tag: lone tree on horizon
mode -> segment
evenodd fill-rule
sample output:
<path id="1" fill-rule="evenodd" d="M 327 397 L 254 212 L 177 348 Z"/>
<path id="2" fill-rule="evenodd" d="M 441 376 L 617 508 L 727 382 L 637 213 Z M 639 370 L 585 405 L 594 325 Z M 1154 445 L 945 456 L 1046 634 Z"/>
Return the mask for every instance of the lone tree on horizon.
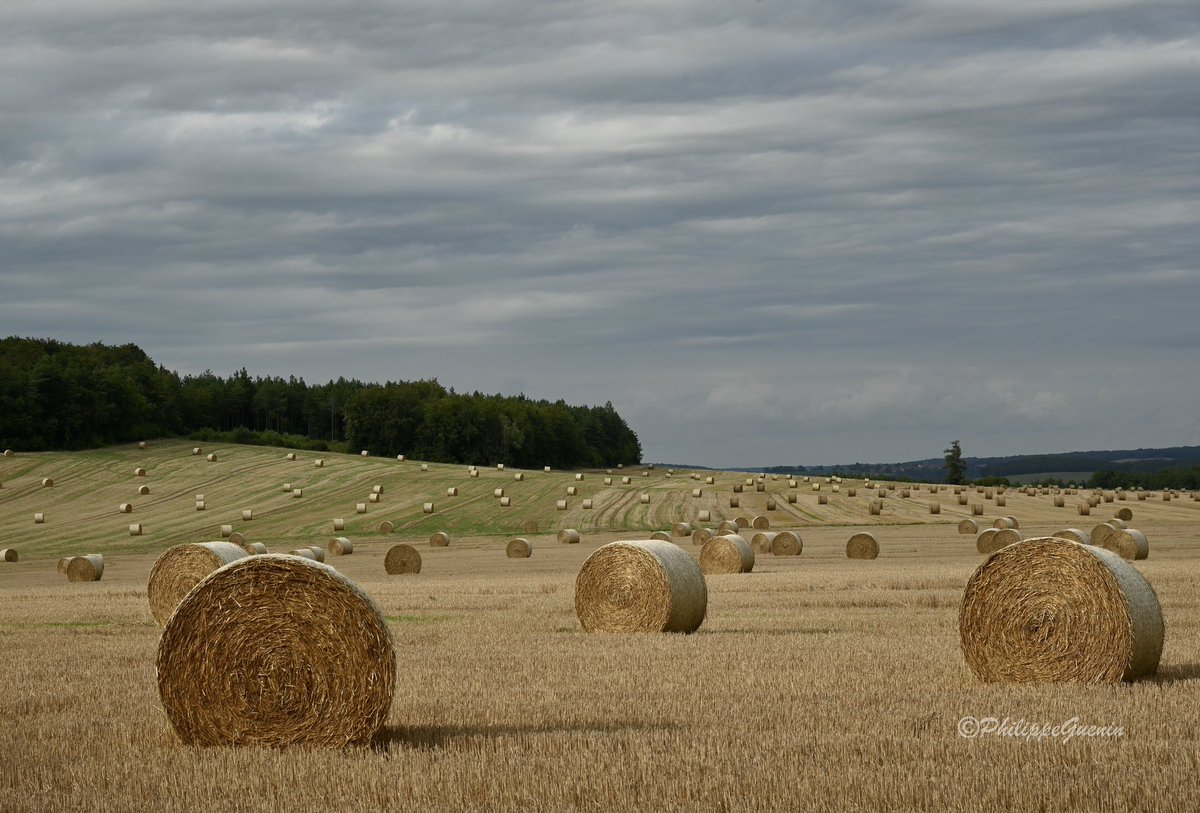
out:
<path id="1" fill-rule="evenodd" d="M 948 449 L 944 450 L 944 467 L 946 471 L 945 481 L 950 484 L 963 484 L 965 480 L 965 465 L 959 440 L 954 440 Z"/>

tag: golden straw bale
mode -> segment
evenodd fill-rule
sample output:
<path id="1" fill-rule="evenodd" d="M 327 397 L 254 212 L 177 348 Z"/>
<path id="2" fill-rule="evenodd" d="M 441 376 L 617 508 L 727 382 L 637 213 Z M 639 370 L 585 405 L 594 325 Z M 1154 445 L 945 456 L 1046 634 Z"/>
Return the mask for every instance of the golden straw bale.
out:
<path id="1" fill-rule="evenodd" d="M 703 528 L 697 528 L 692 532 L 691 536 L 693 544 L 697 545 L 701 545 L 709 539 L 716 535 L 714 529 L 701 527 Z"/>
<path id="2" fill-rule="evenodd" d="M 506 496 L 499 499 L 499 507 L 511 507 L 511 498 Z M 584 503 L 585 503 L 584 508 L 590 508 L 590 500 L 585 500 Z"/>
<path id="3" fill-rule="evenodd" d="M 369 745 L 382 727 L 392 705 L 396 678 L 394 648 L 387 623 L 379 607 L 363 590 L 333 568 L 293 556 L 271 554 L 241 558 L 213 572 L 188 593 L 170 619 L 159 642 L 156 667 L 160 700 L 172 728 L 184 745 L 339 748 Z"/>
<path id="4" fill-rule="evenodd" d="M 581 540 L 580 532 L 576 529 L 567 528 L 559 530 L 557 536 L 558 543 L 569 544 L 578 544 Z"/>
<path id="5" fill-rule="evenodd" d="M 248 555 L 259 555 L 266 554 L 269 552 L 266 546 L 260 542 L 247 542 L 242 546 Z"/>
<path id="6" fill-rule="evenodd" d="M 242 547 L 226 542 L 183 543 L 168 549 L 156 559 L 148 577 L 147 594 L 151 613 L 160 627 L 165 627 L 172 613 L 188 593 L 207 576 L 224 565 L 246 557 L 247 553 Z"/>
<path id="7" fill-rule="evenodd" d="M 421 556 L 418 550 L 410 544 L 398 544 L 390 548 L 385 555 L 385 572 L 390 575 L 409 574 L 415 574 L 420 572 L 422 563 Z"/>
<path id="8" fill-rule="evenodd" d="M 967 582 L 959 614 L 960 640 L 967 666 L 981 681 L 1005 683 L 1113 683 L 1153 673 L 1157 669 L 1163 645 L 1164 626 L 1159 602 L 1152 587 L 1138 571 L 1110 551 L 1054 537 L 1031 538 L 1005 547 L 979 566 Z"/>
<path id="9" fill-rule="evenodd" d="M 430 536 L 429 542 L 430 546 L 439 547 L 447 547 L 450 543 L 450 538 L 449 534 L 443 531 L 439 531 Z"/>
<path id="10" fill-rule="evenodd" d="M 686 537 L 691 536 L 693 529 L 690 523 L 680 521 L 674 524 L 672 531 L 672 535 L 679 537 Z"/>
<path id="11" fill-rule="evenodd" d="M 853 559 L 876 559 L 879 554 L 879 544 L 875 536 L 868 532 L 859 532 L 850 537 L 846 546 L 846 557 Z"/>
<path id="12" fill-rule="evenodd" d="M 793 531 L 787 530 L 776 532 L 772 540 L 770 552 L 775 556 L 797 556 L 801 554 L 803 550 L 803 541 L 799 534 Z"/>
<path id="13" fill-rule="evenodd" d="M 698 512 L 697 519 L 702 522 L 707 522 L 711 521 L 711 511 L 708 509 L 701 509 Z"/>
<path id="14" fill-rule="evenodd" d="M 583 629 L 588 632 L 694 632 L 703 622 L 707 608 L 707 589 L 704 575 L 699 565 L 689 553 L 671 543 L 654 540 L 616 541 L 599 548 L 583 563 L 576 580 L 575 607 Z"/>
<path id="15" fill-rule="evenodd" d="M 506 558 L 529 558 L 532 553 L 532 545 L 527 539 L 518 537 L 509 541 L 506 546 Z"/>
<path id="16" fill-rule="evenodd" d="M 349 539 L 345 537 L 336 537 L 328 544 L 328 550 L 331 555 L 342 556 L 353 554 L 353 542 Z"/>
<path id="17" fill-rule="evenodd" d="M 382 520 L 377 527 L 379 534 L 384 535 L 391 534 L 395 529 L 394 523 L 388 520 Z"/>
<path id="18" fill-rule="evenodd" d="M 1115 513 L 1116 518 L 1126 521 L 1131 521 L 1133 517 L 1133 511 L 1127 507 L 1123 507 Z"/>
<path id="19" fill-rule="evenodd" d="M 777 535 L 777 532 L 767 531 L 760 531 L 752 535 L 750 540 L 750 544 L 754 551 L 761 553 L 771 553 L 773 542 Z"/>
<path id="20" fill-rule="evenodd" d="M 652 531 L 650 535 L 651 539 L 664 541 L 668 542 L 672 541 L 672 536 L 670 532 L 662 530 Z"/>
<path id="21" fill-rule="evenodd" d="M 14 562 L 18 561 L 19 555 L 17 550 L 10 548 L 6 548 L 0 551 L 0 561 L 9 562 Z"/>
<path id="22" fill-rule="evenodd" d="M 699 560 L 701 569 L 705 575 L 748 573 L 753 570 L 755 559 L 754 551 L 746 540 L 741 535 L 720 535 L 710 538 L 702 547 Z"/>
<path id="23" fill-rule="evenodd" d="M 958 525 L 958 532 L 961 534 L 977 534 L 979 530 L 978 524 L 975 520 L 967 518 L 960 521 Z"/>

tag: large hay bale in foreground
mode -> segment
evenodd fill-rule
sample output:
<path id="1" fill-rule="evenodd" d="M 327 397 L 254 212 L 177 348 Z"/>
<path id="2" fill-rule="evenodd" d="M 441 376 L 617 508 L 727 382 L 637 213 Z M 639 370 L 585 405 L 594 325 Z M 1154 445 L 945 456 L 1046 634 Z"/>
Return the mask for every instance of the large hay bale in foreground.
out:
<path id="1" fill-rule="evenodd" d="M 19 555 L 15 549 L 7 548 L 0 550 L 0 561 L 9 562 L 14 562 L 18 561 Z"/>
<path id="2" fill-rule="evenodd" d="M 529 558 L 532 553 L 532 545 L 527 539 L 518 537 L 509 541 L 506 547 L 506 558 Z"/>
<path id="3" fill-rule="evenodd" d="M 979 530 L 978 524 L 975 520 L 967 518 L 960 521 L 958 525 L 958 533 L 963 534 L 977 534 Z"/>
<path id="4" fill-rule="evenodd" d="M 752 571 L 755 561 L 754 551 L 749 544 L 742 536 L 730 534 L 713 537 L 704 543 L 699 559 L 701 570 L 705 575 L 747 573 Z"/>
<path id="5" fill-rule="evenodd" d="M 439 547 L 444 547 L 448 546 L 450 542 L 450 538 L 449 534 L 443 531 L 438 531 L 431 535 L 429 542 L 430 546 Z"/>
<path id="6" fill-rule="evenodd" d="M 391 547 L 385 555 L 384 565 L 385 571 L 388 575 L 409 574 L 415 574 L 421 572 L 422 560 L 420 553 L 414 546 L 406 544 L 399 544 Z"/>
<path id="7" fill-rule="evenodd" d="M 343 537 L 337 537 L 330 541 L 328 548 L 329 553 L 336 556 L 352 555 L 353 551 L 353 543 L 349 538 Z"/>
<path id="8" fill-rule="evenodd" d="M 803 541 L 799 534 L 793 531 L 784 530 L 776 533 L 771 543 L 770 552 L 775 556 L 797 556 L 801 554 L 803 549 Z"/>
<path id="9" fill-rule="evenodd" d="M 1164 625 L 1158 599 L 1144 576 L 1112 552 L 1054 537 L 1039 537 L 1007 546 L 978 567 L 967 583 L 959 616 L 961 646 L 969 669 L 985 682 L 1043 682 L 1112 683 L 1152 673 L 1157 669 L 1163 645 Z"/>
<path id="10" fill-rule="evenodd" d="M 191 589 L 207 576 L 226 564 L 244 558 L 249 554 L 241 547 L 228 542 L 217 541 L 202 543 L 186 543 L 172 547 L 158 557 L 149 573 L 147 593 L 151 613 L 160 627 L 165 627 L 172 613 Z"/>
<path id="11" fill-rule="evenodd" d="M 703 623 L 707 608 L 707 589 L 704 575 L 698 563 L 685 551 L 672 543 L 652 540 L 610 542 L 594 551 L 583 564 L 576 578 L 575 603 L 577 615 L 585 632 L 693 632 Z"/>
<path id="12" fill-rule="evenodd" d="M 879 544 L 875 536 L 868 532 L 859 532 L 850 537 L 846 546 L 846 557 L 852 559 L 876 559 L 879 554 Z"/>
<path id="13" fill-rule="evenodd" d="M 66 567 L 66 574 L 69 582 L 83 582 L 98 581 L 102 578 L 104 570 L 104 557 L 100 554 L 87 554 L 79 556 L 70 557 Z"/>
<path id="14" fill-rule="evenodd" d="M 210 574 L 183 599 L 160 638 L 156 662 L 160 700 L 173 730 L 185 745 L 277 747 L 340 747 L 369 744 L 383 724 L 391 707 L 396 679 L 394 648 L 385 617 L 372 599 L 347 578 L 330 567 L 297 557 L 272 554 L 242 558 Z"/>
<path id="15" fill-rule="evenodd" d="M 567 528 L 559 530 L 557 536 L 558 543 L 569 544 L 578 544 L 581 540 L 581 536 L 579 530 Z"/>

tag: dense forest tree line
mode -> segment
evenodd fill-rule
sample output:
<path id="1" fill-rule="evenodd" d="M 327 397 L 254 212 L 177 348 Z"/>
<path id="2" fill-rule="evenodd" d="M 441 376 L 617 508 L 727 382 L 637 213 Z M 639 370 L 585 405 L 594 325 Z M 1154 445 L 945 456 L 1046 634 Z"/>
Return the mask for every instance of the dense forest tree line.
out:
<path id="1" fill-rule="evenodd" d="M 591 407 L 512 396 L 455 393 L 434 380 L 378 384 L 344 379 L 311 386 L 299 377 L 251 377 L 244 368 L 224 378 L 211 372 L 183 377 L 154 363 L 138 346 L 74 345 L 51 340 L 10 337 L 0 341 L 0 447 L 25 450 L 80 449 L 156 437 L 181 436 L 300 446 L 317 449 L 365 449 L 376 455 L 404 454 L 437 462 L 505 463 L 521 467 L 608 466 L 641 462 L 639 439 L 612 406 Z"/>
<path id="2" fill-rule="evenodd" d="M 1168 489 L 1191 490 L 1200 490 L 1200 465 L 1184 468 L 1165 469 L 1154 472 L 1122 472 L 1109 469 L 1093 472 L 1088 485 L 1095 488 L 1112 489 L 1120 488 L 1129 489 L 1164 490 Z"/>

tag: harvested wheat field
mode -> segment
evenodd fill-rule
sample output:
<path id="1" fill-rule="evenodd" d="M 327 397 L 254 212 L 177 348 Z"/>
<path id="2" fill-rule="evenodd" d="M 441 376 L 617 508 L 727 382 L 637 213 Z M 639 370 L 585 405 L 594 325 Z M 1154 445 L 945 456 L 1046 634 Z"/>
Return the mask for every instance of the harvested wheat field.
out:
<path id="1" fill-rule="evenodd" d="M 687 472 L 634 471 L 631 485 L 605 485 L 600 472 L 526 471 L 523 479 L 482 464 L 473 478 L 465 467 L 326 453 L 318 469 L 313 453 L 214 444 L 215 465 L 182 442 L 157 441 L 72 454 L 18 454 L 0 461 L 0 547 L 18 551 L 18 560 L 0 564 L 0 752 L 5 753 L 0 809 L 8 811 L 97 810 L 788 810 L 1200 810 L 1194 777 L 1200 683 L 1200 503 L 1189 500 L 1135 502 L 1132 524 L 1149 539 L 1150 558 L 1126 562 L 1154 586 L 1166 628 L 1158 672 L 1140 680 L 1100 685 L 982 682 L 967 665 L 960 640 L 959 609 L 968 580 L 986 559 L 957 527 L 972 509 L 947 502 L 931 516 L 926 494 L 889 491 L 877 516 L 867 510 L 877 492 L 847 479 L 839 493 L 798 489 L 797 503 L 786 503 L 786 478 L 741 493 L 740 509 L 727 508 L 740 474 L 717 472 L 696 499 Z M 394 698 L 371 745 L 332 749 L 184 746 L 164 713 L 154 669 L 161 631 L 150 611 L 146 584 L 156 558 L 177 543 L 218 541 L 224 523 L 275 553 L 330 542 L 330 517 L 342 517 L 354 553 L 327 561 L 379 607 L 396 650 Z M 797 531 L 805 540 L 800 556 L 757 555 L 752 572 L 708 578 L 704 622 L 692 633 L 586 633 L 576 613 L 575 583 L 583 563 L 602 546 L 711 514 L 706 526 L 764 512 L 772 497 L 771 531 Z M 1002 510 L 987 500 L 981 528 L 1011 514 L 1029 539 L 1077 524 L 1075 510 L 1013 489 Z M 988 732 L 987 718 L 1008 719 L 1010 734 L 1071 721 L 1105 730 L 1034 740 Z M 104 554 L 103 580 L 71 583 L 57 569 L 61 557 Z M 413 544 L 423 560 L 419 574 L 388 575 L 383 558 L 395 544 Z M 879 539 L 880 558 L 868 563 L 846 559 L 846 539 L 861 530 Z M 146 532 L 133 538 L 113 505 L 130 501 Z M 554 509 L 568 482 L 595 508 Z M 506 547 L 516 535 L 528 539 L 536 555 L 509 559 Z M 378 483 L 381 501 L 359 516 L 353 506 Z M 667 543 L 698 561 L 702 547 L 682 537 Z M 145 466 L 153 493 L 139 496 L 134 467 Z M 562 528 L 579 529 L 580 544 L 557 544 Z M 439 529 L 454 541 L 444 548 L 427 544 Z M 513 507 L 500 509 L 492 492 L 502 486 Z M 302 501 L 281 490 L 285 481 L 305 490 Z M 437 500 L 437 514 L 423 515 L 422 503 Z M 205 494 L 206 511 L 193 509 L 197 493 Z"/>

